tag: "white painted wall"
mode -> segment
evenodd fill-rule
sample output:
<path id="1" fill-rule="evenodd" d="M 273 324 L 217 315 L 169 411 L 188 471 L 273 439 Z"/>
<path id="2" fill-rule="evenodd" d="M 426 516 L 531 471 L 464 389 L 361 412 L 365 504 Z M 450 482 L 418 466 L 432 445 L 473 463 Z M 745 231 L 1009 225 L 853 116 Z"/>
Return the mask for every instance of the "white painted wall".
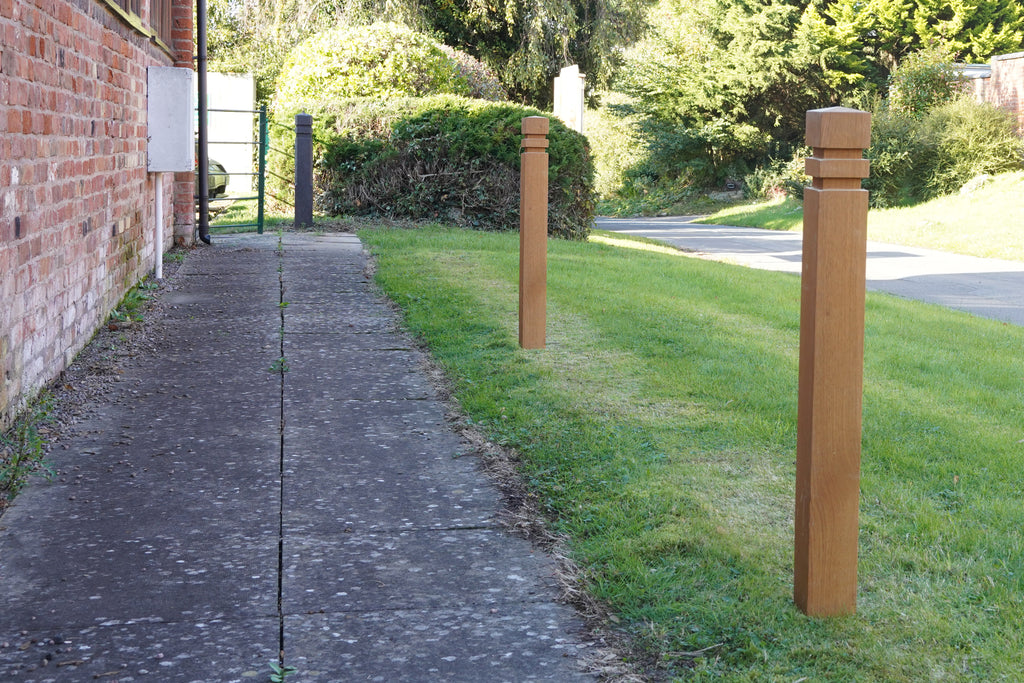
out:
<path id="1" fill-rule="evenodd" d="M 250 112 L 256 108 L 255 80 L 248 74 L 230 74 L 209 72 L 207 76 L 208 92 L 207 91 L 209 156 L 223 165 L 230 174 L 249 174 L 254 172 L 255 144 L 258 124 L 256 115 Z M 255 177 L 247 175 L 231 175 L 228 185 L 228 194 L 248 196 L 255 190 Z M 244 111 L 246 113 L 217 112 L 224 109 Z M 228 144 L 224 143 L 251 143 L 247 144 Z"/>

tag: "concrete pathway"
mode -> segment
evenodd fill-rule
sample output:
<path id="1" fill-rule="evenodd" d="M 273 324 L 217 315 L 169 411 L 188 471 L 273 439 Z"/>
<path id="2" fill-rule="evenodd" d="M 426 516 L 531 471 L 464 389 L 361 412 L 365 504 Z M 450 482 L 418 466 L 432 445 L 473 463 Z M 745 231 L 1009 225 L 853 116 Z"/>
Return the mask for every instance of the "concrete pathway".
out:
<path id="1" fill-rule="evenodd" d="M 1024 326 L 1024 263 L 957 255 L 938 251 L 868 242 L 867 288 L 965 311 L 977 315 Z M 599 218 L 596 225 L 601 229 L 647 237 L 720 260 L 751 267 L 800 274 L 803 236 L 799 233 L 691 223 L 694 217 L 634 219 Z"/>
<path id="2" fill-rule="evenodd" d="M 266 681 L 279 655 L 298 670 L 288 681 L 592 681 L 578 663 L 592 648 L 574 611 L 556 601 L 555 564 L 525 540 L 507 535 L 496 520 L 501 496 L 481 472 L 470 446 L 453 432 L 424 369 L 424 357 L 400 330 L 395 316 L 371 286 L 361 245 L 353 235 L 288 235 L 279 251 L 277 236 L 221 237 L 189 257 L 162 298 L 163 313 L 150 323 L 154 350 L 119 367 L 119 382 L 53 455 L 60 478 L 31 484 L 0 520 L 0 681 Z"/>

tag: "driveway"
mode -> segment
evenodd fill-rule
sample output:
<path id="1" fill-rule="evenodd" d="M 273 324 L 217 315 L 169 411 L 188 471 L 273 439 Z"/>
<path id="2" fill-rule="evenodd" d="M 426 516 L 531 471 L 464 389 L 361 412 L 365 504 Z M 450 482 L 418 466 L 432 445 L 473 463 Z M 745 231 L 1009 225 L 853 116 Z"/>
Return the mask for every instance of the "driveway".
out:
<path id="1" fill-rule="evenodd" d="M 980 258 L 918 248 L 867 242 L 867 289 L 885 292 L 906 298 L 919 300 L 969 312 L 976 315 L 1024 326 L 1024 262 Z M 799 233 L 691 223 L 696 217 L 683 216 L 660 218 L 597 218 L 597 228 L 655 239 L 687 251 L 718 260 L 756 268 L 800 274 L 803 236 Z"/>

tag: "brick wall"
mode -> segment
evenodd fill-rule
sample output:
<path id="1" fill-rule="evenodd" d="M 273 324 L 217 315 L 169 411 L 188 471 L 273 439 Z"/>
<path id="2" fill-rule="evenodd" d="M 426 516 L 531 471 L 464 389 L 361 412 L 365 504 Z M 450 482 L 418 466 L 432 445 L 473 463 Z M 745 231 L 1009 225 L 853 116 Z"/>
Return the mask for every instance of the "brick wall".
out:
<path id="1" fill-rule="evenodd" d="M 146 172 L 146 67 L 151 65 L 192 67 L 192 0 L 173 0 L 173 46 L 160 43 L 148 34 L 149 2 L 142 2 L 142 16 L 130 16 L 104 0 L 0 0 L 0 315 L 0 425 L 6 424 L 19 406 L 64 369 L 127 290 L 151 269 L 154 259 L 154 178 Z M 192 235 L 192 174 L 184 173 L 165 185 L 165 205 L 174 207 L 163 229 L 162 251 L 175 239 Z"/>
<path id="2" fill-rule="evenodd" d="M 995 56 L 991 62 L 991 75 L 985 78 L 972 79 L 973 90 L 980 99 L 1013 112 L 1017 118 L 1019 131 L 1024 133 L 1024 52 Z"/>

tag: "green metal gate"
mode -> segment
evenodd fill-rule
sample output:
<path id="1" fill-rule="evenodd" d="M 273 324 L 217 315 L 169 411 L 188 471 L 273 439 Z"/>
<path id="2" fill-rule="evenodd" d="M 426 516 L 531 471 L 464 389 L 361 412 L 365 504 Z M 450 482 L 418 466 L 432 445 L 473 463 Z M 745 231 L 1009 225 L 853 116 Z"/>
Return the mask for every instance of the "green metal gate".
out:
<path id="1" fill-rule="evenodd" d="M 209 140 L 207 144 L 229 145 L 246 145 L 254 147 L 254 153 L 257 172 L 228 172 L 227 176 L 247 176 L 256 178 L 256 196 L 244 196 L 208 197 L 207 201 L 212 205 L 216 203 L 233 203 L 243 201 L 257 201 L 257 219 L 255 223 L 233 224 L 232 227 L 239 228 L 256 227 L 259 234 L 263 234 L 265 211 L 267 158 L 268 142 L 268 127 L 266 105 L 257 110 L 215 109 L 208 109 L 208 113 L 223 113 L 250 114 L 254 115 L 258 133 L 256 142 L 221 141 Z M 198 203 L 201 198 L 195 194 L 198 216 Z M 208 230 L 208 226 L 200 226 L 201 234 L 204 227 Z M 196 194 L 198 191 L 198 184 L 196 184 Z"/>

